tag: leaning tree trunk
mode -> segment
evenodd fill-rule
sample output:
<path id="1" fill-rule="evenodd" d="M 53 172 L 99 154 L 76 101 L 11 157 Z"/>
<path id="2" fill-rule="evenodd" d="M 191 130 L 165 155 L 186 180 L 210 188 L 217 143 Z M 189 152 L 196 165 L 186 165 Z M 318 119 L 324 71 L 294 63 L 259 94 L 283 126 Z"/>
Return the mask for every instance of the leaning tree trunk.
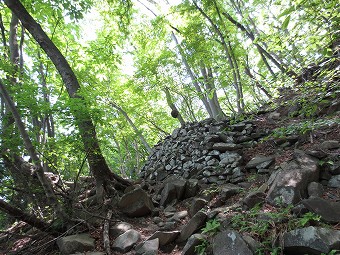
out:
<path id="1" fill-rule="evenodd" d="M 171 98 L 171 95 L 168 87 L 166 87 L 165 86 L 164 91 L 166 95 L 166 100 L 168 105 L 171 109 L 172 110 L 171 114 L 173 118 L 177 118 L 182 126 L 186 125 L 185 124 L 185 122 L 181 114 L 173 102 Z"/>
<path id="2" fill-rule="evenodd" d="M 125 111 L 119 106 L 115 103 L 112 102 L 111 105 L 121 113 L 128 122 L 135 132 L 136 134 L 140 139 L 142 143 L 148 152 L 149 153 L 153 152 L 150 146 L 147 142 L 144 136 L 131 119 L 128 115 L 126 111 Z"/>
<path id="3" fill-rule="evenodd" d="M 45 175 L 39 158 L 34 146 L 33 145 L 23 123 L 14 103 L 1 80 L 0 82 L 0 91 L 5 101 L 7 106 L 11 111 L 16 124 L 19 131 L 24 142 L 25 147 L 29 154 L 32 160 L 35 167 L 35 171 L 40 182 L 45 192 L 47 199 L 49 205 L 53 206 L 56 214 L 62 219 L 66 219 L 68 217 L 64 213 L 60 204 L 54 192 L 51 182 Z"/>
<path id="4" fill-rule="evenodd" d="M 46 34 L 41 27 L 26 10 L 19 0 L 4 0 L 5 3 L 21 21 L 23 25 L 30 33 L 51 60 L 60 74 L 65 85 L 70 98 L 77 100 L 78 104 L 78 109 L 72 109 L 72 111 L 79 129 L 85 149 L 88 155 L 88 162 L 91 170 L 96 180 L 98 195 L 102 193 L 100 189 L 108 185 L 108 180 L 115 181 L 116 188 L 124 189 L 126 186 L 130 185 L 130 182 L 113 173 L 109 168 L 105 159 L 102 154 L 97 137 L 95 127 L 88 111 L 83 97 L 78 94 L 80 86 L 76 76 L 66 59 L 56 46 Z"/>

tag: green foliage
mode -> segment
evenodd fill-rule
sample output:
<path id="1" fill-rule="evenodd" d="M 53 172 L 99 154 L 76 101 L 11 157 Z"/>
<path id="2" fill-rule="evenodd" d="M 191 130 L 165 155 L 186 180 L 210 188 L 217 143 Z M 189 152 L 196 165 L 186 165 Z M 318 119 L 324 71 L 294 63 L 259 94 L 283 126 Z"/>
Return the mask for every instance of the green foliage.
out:
<path id="1" fill-rule="evenodd" d="M 220 226 L 220 222 L 218 220 L 214 219 L 213 219 L 206 222 L 206 226 L 202 229 L 202 233 L 205 234 L 209 234 L 207 235 L 211 236 L 215 234 L 219 231 Z"/>
<path id="2" fill-rule="evenodd" d="M 307 212 L 309 213 L 305 213 L 302 218 L 299 219 L 299 224 L 301 227 L 305 227 L 306 225 L 306 224 L 310 223 L 319 222 L 321 218 L 321 216 L 319 215 L 317 215 L 311 212 Z"/>
<path id="3" fill-rule="evenodd" d="M 206 253 L 206 251 L 209 245 L 209 241 L 206 239 L 202 239 L 201 241 L 202 243 L 194 247 L 196 248 L 194 249 L 197 254 L 200 255 L 205 255 Z"/>

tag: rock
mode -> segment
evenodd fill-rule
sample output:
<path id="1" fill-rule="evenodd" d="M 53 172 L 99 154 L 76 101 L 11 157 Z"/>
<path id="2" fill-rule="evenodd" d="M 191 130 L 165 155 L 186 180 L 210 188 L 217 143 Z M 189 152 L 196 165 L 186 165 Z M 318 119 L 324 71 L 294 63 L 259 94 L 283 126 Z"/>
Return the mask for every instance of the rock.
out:
<path id="1" fill-rule="evenodd" d="M 334 162 L 331 166 L 330 164 L 329 171 L 332 176 L 333 175 L 340 175 L 340 161 L 336 161 L 338 162 Z"/>
<path id="2" fill-rule="evenodd" d="M 205 207 L 208 203 L 208 201 L 204 199 L 200 198 L 194 198 L 193 202 L 192 202 L 190 207 L 189 210 L 189 214 L 190 216 L 194 216 L 198 211 Z"/>
<path id="3" fill-rule="evenodd" d="M 200 190 L 199 184 L 197 179 L 189 179 L 186 184 L 184 194 L 184 199 L 196 196 L 198 191 Z"/>
<path id="4" fill-rule="evenodd" d="M 246 165 L 245 168 L 248 169 L 256 168 L 258 165 L 258 168 L 267 168 L 275 161 L 275 157 L 273 156 L 264 156 L 258 155 L 260 156 L 256 156 L 249 161 Z"/>
<path id="5" fill-rule="evenodd" d="M 322 198 L 316 197 L 311 197 L 300 202 L 310 211 L 316 214 L 321 216 L 321 220 L 322 220 L 328 223 L 338 223 L 340 220 L 340 202 L 334 202 L 326 200 Z"/>
<path id="6" fill-rule="evenodd" d="M 333 230 L 324 228 L 319 228 L 311 226 L 310 227 L 299 229 L 294 230 L 284 234 L 284 254 L 290 255 L 301 255 L 308 254 L 313 255 L 315 254 L 320 255 L 321 253 L 328 254 L 332 250 L 336 250 L 340 249 L 340 231 Z"/>
<path id="7" fill-rule="evenodd" d="M 87 233 L 83 233 L 85 234 L 80 234 L 72 235 L 60 238 L 57 240 L 57 244 L 61 253 L 62 254 L 67 255 L 72 254 L 78 252 L 84 252 L 89 251 L 95 248 L 95 240 Z"/>
<path id="8" fill-rule="evenodd" d="M 324 193 L 324 189 L 322 185 L 323 184 L 321 184 L 317 182 L 313 182 L 309 183 L 307 188 L 308 194 L 309 197 L 313 197 L 311 196 L 318 197 L 322 197 L 323 193 Z"/>
<path id="9" fill-rule="evenodd" d="M 259 204 L 263 204 L 265 201 L 266 194 L 263 192 L 257 191 L 253 191 L 255 192 L 251 192 L 245 196 L 243 200 L 243 204 L 249 209 L 253 208 L 255 205 Z"/>
<path id="10" fill-rule="evenodd" d="M 220 196 L 223 201 L 225 201 L 229 199 L 231 197 L 237 194 L 241 191 L 241 188 L 237 185 L 229 183 L 228 183 L 220 186 Z"/>
<path id="11" fill-rule="evenodd" d="M 152 255 L 156 255 L 158 254 L 159 244 L 159 240 L 158 238 L 154 238 L 156 239 L 148 240 L 144 242 L 140 245 L 139 244 L 138 249 L 136 246 L 136 255 L 147 255 L 145 254 Z"/>
<path id="12" fill-rule="evenodd" d="M 237 254 L 248 255 L 253 255 L 252 251 L 249 249 L 246 243 L 242 238 L 236 231 L 230 230 L 225 230 L 225 231 L 217 233 L 218 234 L 214 237 L 212 242 L 213 252 L 214 255 L 233 255 Z"/>
<path id="13" fill-rule="evenodd" d="M 325 141 L 321 143 L 320 147 L 323 149 L 327 149 L 329 150 L 336 149 L 340 148 L 340 142 L 335 140 L 327 140 L 329 141 Z"/>
<path id="14" fill-rule="evenodd" d="M 169 244 L 175 240 L 178 236 L 181 233 L 178 231 L 156 231 L 153 235 L 148 238 L 148 240 L 152 240 L 157 238 L 159 239 L 159 243 L 160 247 L 165 246 L 168 244 Z"/>
<path id="15" fill-rule="evenodd" d="M 186 180 L 174 178 L 171 178 L 171 180 L 168 180 L 163 190 L 162 191 L 161 196 L 160 205 L 163 206 L 171 204 L 174 204 L 182 199 L 184 194 L 186 184 Z"/>
<path id="16" fill-rule="evenodd" d="M 257 250 L 261 247 L 261 244 L 251 237 L 252 236 L 247 235 L 243 235 L 242 238 L 246 243 L 253 253 L 256 254 Z"/>
<path id="17" fill-rule="evenodd" d="M 329 187 L 336 188 L 340 188 L 340 175 L 334 175 L 336 176 L 332 176 L 329 181 L 328 184 Z"/>
<path id="18" fill-rule="evenodd" d="M 179 243 L 186 241 L 188 238 L 202 227 L 204 226 L 207 216 L 204 212 L 199 211 L 194 215 L 182 229 L 178 238 L 176 241 Z"/>
<path id="19" fill-rule="evenodd" d="M 134 245 L 140 240 L 141 236 L 141 235 L 138 231 L 131 229 L 130 229 L 123 234 L 117 237 L 112 246 L 113 250 L 123 253 L 125 253 L 131 250 Z"/>
<path id="20" fill-rule="evenodd" d="M 238 144 L 232 143 L 216 143 L 213 145 L 213 149 L 216 150 L 223 152 L 237 150 L 241 148 L 242 148 L 242 146 Z"/>
<path id="21" fill-rule="evenodd" d="M 182 251 L 181 255 L 196 255 L 197 253 L 195 251 L 195 247 L 199 245 L 203 242 L 204 236 L 200 234 L 194 234 L 189 238 Z"/>
<path id="22" fill-rule="evenodd" d="M 242 157 L 241 156 L 241 155 L 235 152 L 226 152 L 221 154 L 220 155 L 220 160 L 221 160 L 219 164 L 221 166 L 225 166 L 229 164 L 234 163 L 236 161 L 240 161 Z"/>
<path id="23" fill-rule="evenodd" d="M 116 224 L 110 228 L 110 237 L 111 237 L 115 238 L 129 230 L 132 229 L 132 225 L 128 223 L 124 222 L 121 222 Z"/>
<path id="24" fill-rule="evenodd" d="M 266 200 L 270 203 L 275 205 L 280 204 L 288 205 L 298 203 L 302 199 L 307 197 L 307 187 L 309 183 L 314 181 L 318 181 L 319 175 L 318 161 L 303 152 L 297 151 L 295 154 L 295 160 L 291 161 L 283 167 L 283 169 L 279 171 L 272 174 L 274 177 L 270 177 L 268 181 L 270 188 L 267 194 Z M 272 184 L 269 183 L 273 180 Z"/>
<path id="25" fill-rule="evenodd" d="M 139 217 L 144 216 L 149 214 L 153 211 L 154 207 L 151 199 L 147 193 L 142 189 L 139 188 L 132 191 L 128 193 L 123 195 L 118 204 L 119 208 L 126 214 L 131 217 Z"/>

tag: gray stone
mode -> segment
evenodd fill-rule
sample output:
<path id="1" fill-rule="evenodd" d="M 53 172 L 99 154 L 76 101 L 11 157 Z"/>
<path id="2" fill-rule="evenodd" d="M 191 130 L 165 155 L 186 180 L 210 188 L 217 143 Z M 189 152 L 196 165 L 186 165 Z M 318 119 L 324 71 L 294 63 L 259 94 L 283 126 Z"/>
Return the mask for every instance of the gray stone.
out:
<path id="1" fill-rule="evenodd" d="M 340 148 L 340 142 L 336 140 L 327 140 L 329 141 L 325 141 L 321 143 L 320 147 L 323 149 L 330 149 L 328 150 L 336 149 Z"/>
<path id="2" fill-rule="evenodd" d="M 241 191 L 241 188 L 238 186 L 234 184 L 228 183 L 229 184 L 224 184 L 220 186 L 220 196 L 223 201 L 225 201 L 229 199 L 231 197 L 237 194 Z"/>
<path id="3" fill-rule="evenodd" d="M 230 230 L 226 230 L 222 232 L 220 232 L 214 237 L 212 242 L 213 250 L 213 254 L 216 255 L 237 255 L 235 254 L 244 255 L 253 255 L 252 251 L 249 249 L 246 243 L 242 238 L 236 231 Z"/>
<path id="4" fill-rule="evenodd" d="M 263 192 L 257 191 L 253 191 L 255 192 L 251 192 L 245 196 L 243 200 L 243 204 L 249 209 L 253 208 L 255 205 L 259 204 L 263 204 L 265 201 L 266 194 Z"/>
<path id="5" fill-rule="evenodd" d="M 140 255 L 151 254 L 157 255 L 158 254 L 159 244 L 159 240 L 158 238 L 154 238 L 156 239 L 148 240 L 144 242 L 140 245 L 139 244 L 138 249 L 136 246 L 136 255 Z"/>
<path id="6" fill-rule="evenodd" d="M 204 226 L 207 216 L 204 212 L 203 212 L 200 211 L 196 213 L 182 229 L 180 233 L 180 235 L 176 241 L 179 243 L 186 241 L 188 238 L 202 227 Z"/>
<path id="7" fill-rule="evenodd" d="M 148 238 L 148 240 L 152 240 L 158 238 L 159 240 L 159 246 L 162 247 L 168 244 L 169 244 L 175 240 L 178 236 L 180 232 L 178 231 L 156 231 L 153 235 Z"/>
<path id="8" fill-rule="evenodd" d="M 87 233 L 83 233 L 85 234 L 79 234 L 63 237 L 57 240 L 57 244 L 61 253 L 62 254 L 67 255 L 72 254 L 78 252 L 85 252 L 91 250 L 95 248 L 95 240 Z"/>
<path id="9" fill-rule="evenodd" d="M 163 206 L 170 204 L 174 204 L 182 199 L 184 194 L 186 183 L 186 181 L 182 179 L 171 178 L 171 180 L 167 181 L 163 190 L 162 191 L 161 196 L 160 205 Z"/>
<path id="10" fill-rule="evenodd" d="M 332 176 L 329 181 L 328 184 L 329 187 L 336 188 L 340 188 L 340 175 L 334 175 L 336 176 Z"/>
<path id="11" fill-rule="evenodd" d="M 242 238 L 247 244 L 248 246 L 255 255 L 257 251 L 261 246 L 262 245 L 250 236 L 248 235 L 243 235 Z"/>
<path id="12" fill-rule="evenodd" d="M 335 175 L 340 175 L 340 161 L 336 161 L 338 162 L 334 162 L 331 166 L 330 164 L 329 170 L 330 174 Z"/>
<path id="13" fill-rule="evenodd" d="M 196 196 L 198 191 L 199 191 L 199 184 L 197 179 L 189 179 L 186 184 L 184 194 L 184 199 Z"/>
<path id="14" fill-rule="evenodd" d="M 323 185 L 317 182 L 311 182 L 310 184 L 309 182 L 307 189 L 309 197 L 313 197 L 311 196 L 318 197 L 322 197 L 322 196 L 324 192 L 324 190 Z"/>
<path id="15" fill-rule="evenodd" d="M 114 238 L 115 238 L 129 230 L 132 229 L 132 225 L 128 223 L 124 222 L 121 222 L 114 225 L 115 226 L 110 227 L 110 236 Z"/>
<path id="16" fill-rule="evenodd" d="M 192 202 L 190 207 L 189 210 L 189 214 L 190 216 L 194 216 L 198 211 L 205 207 L 208 203 L 208 201 L 204 199 L 200 198 L 194 198 L 193 202 Z"/>
<path id="17" fill-rule="evenodd" d="M 286 205 L 298 203 L 300 200 L 307 197 L 307 187 L 309 183 L 314 181 L 318 181 L 319 175 L 318 161 L 308 155 L 301 152 L 296 152 L 295 159 L 286 164 L 283 169 L 273 173 L 275 177 L 269 178 L 268 183 L 270 186 L 270 188 L 267 194 L 267 201 L 272 204 L 282 204 Z M 272 184 L 269 183 L 272 180 L 274 180 Z"/>
<path id="18" fill-rule="evenodd" d="M 182 251 L 181 255 L 196 255 L 197 253 L 195 251 L 195 247 L 199 245 L 203 242 L 204 236 L 200 234 L 195 234 L 191 236 L 186 243 Z"/>
<path id="19" fill-rule="evenodd" d="M 153 210 L 154 208 L 153 203 L 151 199 L 147 193 L 142 189 L 139 188 L 132 191 L 123 195 L 118 204 L 119 208 L 127 215 L 131 217 L 139 217 L 144 216 L 150 214 Z"/>
<path id="20" fill-rule="evenodd" d="M 221 160 L 219 164 L 221 165 L 219 166 L 225 166 L 229 164 L 234 163 L 236 161 L 240 161 L 242 159 L 241 155 L 235 152 L 226 152 L 221 154 L 220 155 L 220 160 Z"/>
<path id="21" fill-rule="evenodd" d="M 141 235 L 138 231 L 131 229 L 130 229 L 123 234 L 117 237 L 114 242 L 112 246 L 113 250 L 123 253 L 125 253 L 131 250 L 134 245 L 140 240 L 141 236 Z"/>
<path id="22" fill-rule="evenodd" d="M 266 156 L 258 155 L 260 156 L 256 156 L 249 161 L 246 165 L 245 168 L 248 169 L 257 168 L 255 167 L 259 166 L 259 168 L 266 168 L 270 166 L 275 160 L 275 157 L 271 156 Z"/>
<path id="23" fill-rule="evenodd" d="M 319 255 L 322 253 L 328 254 L 332 250 L 336 250 L 340 249 L 340 231 L 333 230 L 324 228 L 319 228 L 311 226 L 306 228 L 298 229 L 288 232 L 284 234 L 284 254 L 291 255 L 302 255 L 307 254 L 314 255 Z"/>
<path id="24" fill-rule="evenodd" d="M 213 145 L 213 149 L 216 150 L 223 152 L 237 150 L 241 148 L 242 148 L 242 146 L 238 144 L 232 143 L 216 143 Z"/>
<path id="25" fill-rule="evenodd" d="M 328 223 L 338 223 L 340 220 L 340 202 L 334 202 L 317 197 L 311 197 L 307 199 L 306 199 L 301 202 L 308 210 L 316 214 L 320 215 L 322 220 Z"/>

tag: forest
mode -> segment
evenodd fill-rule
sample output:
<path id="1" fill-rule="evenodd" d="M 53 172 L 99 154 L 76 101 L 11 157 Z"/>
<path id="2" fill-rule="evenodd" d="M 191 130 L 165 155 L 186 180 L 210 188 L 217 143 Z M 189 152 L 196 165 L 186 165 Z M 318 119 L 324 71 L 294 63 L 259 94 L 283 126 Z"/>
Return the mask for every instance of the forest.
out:
<path id="1" fill-rule="evenodd" d="M 290 149 L 309 149 L 308 144 L 318 144 L 328 152 L 324 157 L 308 154 L 318 159 L 318 169 L 326 168 L 338 181 L 333 187 L 315 177 L 305 184 L 318 180 L 325 186 L 335 188 L 330 191 L 336 198 L 331 202 L 340 203 L 339 137 L 340 23 L 340 3 L 334 0 L 168 0 L 59 0 L 51 1 L 35 0 L 3 0 L 0 4 L 1 55 L 0 64 L 0 254 L 39 254 L 12 242 L 2 245 L 12 229 L 22 223 L 38 231 L 40 240 L 47 240 L 39 234 L 44 233 L 52 240 L 41 254 L 58 254 L 55 239 L 72 234 L 90 232 L 93 238 L 98 231 L 104 236 L 104 243 L 91 250 L 112 254 L 132 254 L 126 250 L 110 251 L 115 238 L 107 236 L 105 225 L 125 218 L 118 211 L 124 207 L 121 199 L 138 185 L 156 196 L 162 194 L 151 207 L 167 206 L 163 193 L 168 189 L 166 177 L 172 177 L 189 168 L 185 176 L 186 190 L 194 176 L 202 186 L 197 191 L 213 194 L 217 186 L 226 182 L 222 174 L 213 174 L 216 165 L 225 170 L 235 162 L 231 180 L 232 185 L 259 178 L 251 169 L 260 168 L 249 165 L 257 147 L 267 150 L 261 156 L 275 155 L 275 163 L 267 158 L 259 163 L 268 162 L 268 177 L 279 165 Z M 195 253 L 172 250 L 163 249 L 160 254 L 227 254 L 215 247 L 214 236 L 222 224 L 213 216 L 208 216 L 203 234 L 209 233 L 203 241 L 195 243 Z M 299 254 L 272 242 L 260 251 L 241 254 Z M 93 210 L 105 226 L 100 230 L 86 218 L 79 217 L 81 207 L 88 213 Z M 284 136 L 288 145 L 275 153 L 265 143 L 275 140 L 275 146 L 282 145 L 276 140 Z M 236 156 L 224 166 L 222 154 L 236 150 L 243 158 L 239 162 Z M 338 242 L 328 250 L 309 254 L 336 254 L 340 247 Z M 326 221 L 340 238 L 339 218 L 334 221 Z M 274 199 L 271 201 L 269 184 L 265 205 L 276 211 Z M 204 169 L 195 176 L 192 171 L 198 161 Z M 266 129 L 265 134 L 257 136 L 251 132 L 260 127 Z M 288 159 L 300 165 L 303 157 L 299 155 Z M 269 123 L 260 125 L 260 115 L 270 119 Z M 184 144 L 201 152 L 192 152 L 179 146 Z M 180 199 L 177 179 L 171 181 Z M 26 231 L 22 238 L 36 235 Z M 58 243 L 61 254 L 73 254 L 64 251 Z M 314 211 L 311 222 L 317 218 L 318 213 Z M 257 241 L 264 242 L 264 237 L 259 234 Z M 236 167 L 240 167 L 240 175 L 235 175 Z M 325 142 L 332 142 L 330 147 L 323 147 Z M 157 213 L 164 217 L 162 207 Z M 189 238 L 180 237 L 182 243 Z M 157 216 L 152 208 L 152 217 Z"/>

